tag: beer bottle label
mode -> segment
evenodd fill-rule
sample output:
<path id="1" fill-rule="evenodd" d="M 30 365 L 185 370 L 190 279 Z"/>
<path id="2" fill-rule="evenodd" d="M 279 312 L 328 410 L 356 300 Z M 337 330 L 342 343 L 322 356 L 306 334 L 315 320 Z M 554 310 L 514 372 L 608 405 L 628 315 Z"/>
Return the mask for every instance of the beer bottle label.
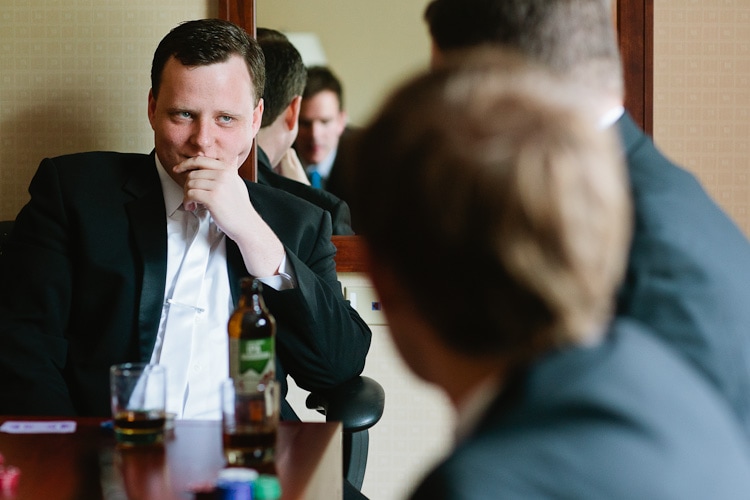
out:
<path id="1" fill-rule="evenodd" d="M 275 339 L 272 337 L 268 338 L 248 340 L 236 339 L 230 339 L 230 375 L 234 380 L 260 381 L 274 378 L 275 358 Z"/>

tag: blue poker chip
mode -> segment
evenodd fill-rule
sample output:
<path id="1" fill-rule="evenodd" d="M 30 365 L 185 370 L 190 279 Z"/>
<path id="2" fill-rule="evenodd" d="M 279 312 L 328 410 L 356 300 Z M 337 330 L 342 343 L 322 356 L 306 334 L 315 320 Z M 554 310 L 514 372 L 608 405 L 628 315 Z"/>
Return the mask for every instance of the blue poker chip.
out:
<path id="1" fill-rule="evenodd" d="M 256 470 L 247 468 L 228 468 L 220 471 L 216 483 L 216 498 L 219 500 L 252 500 L 253 482 L 260 476 Z"/>

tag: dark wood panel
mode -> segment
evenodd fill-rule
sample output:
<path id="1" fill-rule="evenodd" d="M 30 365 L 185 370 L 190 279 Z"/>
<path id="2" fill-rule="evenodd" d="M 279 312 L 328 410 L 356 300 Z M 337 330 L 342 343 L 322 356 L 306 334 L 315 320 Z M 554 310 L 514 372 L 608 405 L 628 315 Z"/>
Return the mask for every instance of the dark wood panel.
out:
<path id="1" fill-rule="evenodd" d="M 242 27 L 254 37 L 256 34 L 256 9 L 255 0 L 219 0 L 219 18 L 228 20 Z"/>
<path id="2" fill-rule="evenodd" d="M 618 0 L 616 13 L 619 42 L 623 64 L 626 94 L 625 99 L 625 106 L 635 120 L 648 134 L 652 134 L 653 128 L 653 0 Z"/>
<path id="3" fill-rule="evenodd" d="M 337 253 L 335 259 L 337 272 L 367 272 L 368 268 L 363 249 L 364 242 L 361 236 L 333 236 L 332 241 L 337 248 Z"/>
<path id="4" fill-rule="evenodd" d="M 254 37 L 256 36 L 256 9 L 255 0 L 218 0 L 219 4 L 219 11 L 218 18 L 228 20 L 244 28 L 250 34 Z M 253 182 L 257 181 L 257 141 L 253 142 L 253 150 L 239 170 L 240 175 L 244 178 Z"/>

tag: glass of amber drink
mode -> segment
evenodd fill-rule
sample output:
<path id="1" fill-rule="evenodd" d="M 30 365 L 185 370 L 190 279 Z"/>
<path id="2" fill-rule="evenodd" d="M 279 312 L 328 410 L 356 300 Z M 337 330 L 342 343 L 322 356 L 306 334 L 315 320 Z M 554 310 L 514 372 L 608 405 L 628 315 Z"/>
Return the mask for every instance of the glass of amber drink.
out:
<path id="1" fill-rule="evenodd" d="M 148 445 L 159 445 L 163 443 L 166 415 L 165 407 L 166 401 L 166 371 L 163 366 L 144 363 L 128 363 L 111 366 L 110 371 L 111 404 L 115 438 L 119 446 L 128 447 Z"/>
<path id="2" fill-rule="evenodd" d="M 224 455 L 229 466 L 258 466 L 273 462 L 275 454 L 277 432 L 279 420 L 279 385 L 276 381 L 256 382 L 228 379 L 223 382 L 221 387 L 222 409 L 222 431 Z"/>

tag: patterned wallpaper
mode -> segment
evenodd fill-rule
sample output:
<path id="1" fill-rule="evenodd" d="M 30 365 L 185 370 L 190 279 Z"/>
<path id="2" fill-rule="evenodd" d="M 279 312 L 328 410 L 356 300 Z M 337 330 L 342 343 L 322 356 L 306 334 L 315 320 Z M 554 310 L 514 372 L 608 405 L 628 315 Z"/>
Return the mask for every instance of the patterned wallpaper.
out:
<path id="1" fill-rule="evenodd" d="M 746 234 L 750 233 L 750 0 L 654 0 L 654 140 L 669 156 L 697 175 L 711 194 L 734 219 Z"/>
<path id="2" fill-rule="evenodd" d="M 27 199 L 26 187 L 42 157 L 90 149 L 150 151 L 151 134 L 146 117 L 149 61 L 156 43 L 168 30 L 182 20 L 216 15 L 216 0 L 4 0 L 0 14 L 0 218 L 12 218 Z M 699 176 L 705 186 L 746 232 L 750 235 L 750 189 L 748 185 L 750 159 L 750 0 L 656 0 L 654 4 L 654 140 L 668 155 Z"/>
<path id="3" fill-rule="evenodd" d="M 41 158 L 92 149 L 149 152 L 152 148 L 152 136 L 146 113 L 151 58 L 158 41 L 180 21 L 216 15 L 218 3 L 214 0 L 3 0 L 0 12 L 0 219 L 13 218 L 28 198 L 27 186 Z"/>

